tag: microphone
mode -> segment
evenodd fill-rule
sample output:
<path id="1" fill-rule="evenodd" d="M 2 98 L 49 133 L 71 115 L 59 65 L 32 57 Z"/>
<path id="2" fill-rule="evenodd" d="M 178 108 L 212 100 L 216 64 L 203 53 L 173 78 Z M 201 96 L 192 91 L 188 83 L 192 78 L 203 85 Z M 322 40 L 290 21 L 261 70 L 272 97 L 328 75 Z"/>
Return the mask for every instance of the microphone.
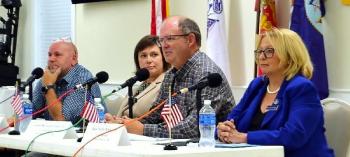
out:
<path id="1" fill-rule="evenodd" d="M 25 82 L 21 85 L 21 89 L 22 87 L 23 89 L 34 81 L 34 80 L 42 77 L 44 72 L 43 73 L 43 69 L 39 67 L 36 68 L 32 71 L 31 76 L 25 81 L 27 82 Z"/>
<path id="2" fill-rule="evenodd" d="M 198 89 L 202 89 L 208 86 L 212 88 L 214 88 L 220 86 L 222 82 L 222 78 L 220 74 L 216 73 L 212 73 L 207 76 L 201 79 L 201 81 L 194 85 L 187 88 L 184 88 L 177 92 L 179 94 L 187 93 L 187 92 Z"/>
<path id="3" fill-rule="evenodd" d="M 118 90 L 122 89 L 128 86 L 131 86 L 137 82 L 135 81 L 143 81 L 149 78 L 150 73 L 149 72 L 146 68 L 143 68 L 136 72 L 135 76 L 130 78 L 118 87 Z"/>
<path id="4" fill-rule="evenodd" d="M 81 87 L 88 86 L 86 85 L 91 86 L 93 85 L 93 84 L 97 82 L 101 84 L 102 83 L 106 82 L 109 78 L 109 76 L 107 72 L 103 71 L 99 72 L 95 75 L 97 76 L 88 80 L 84 83 L 76 85 L 75 88 L 76 89 L 80 88 Z"/>

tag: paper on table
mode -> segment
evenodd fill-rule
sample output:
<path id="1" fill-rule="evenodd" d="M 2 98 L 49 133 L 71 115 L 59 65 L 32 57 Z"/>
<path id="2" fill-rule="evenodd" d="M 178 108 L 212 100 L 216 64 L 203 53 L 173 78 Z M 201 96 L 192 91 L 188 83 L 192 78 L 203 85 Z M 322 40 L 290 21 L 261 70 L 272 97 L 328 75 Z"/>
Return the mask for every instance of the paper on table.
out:
<path id="1" fill-rule="evenodd" d="M 249 147 L 253 147 L 258 145 L 254 145 L 245 143 L 233 144 L 235 143 L 231 144 L 230 144 L 219 142 L 218 141 L 215 145 L 216 148 L 234 148 Z"/>
<path id="2" fill-rule="evenodd" d="M 0 115 L 0 129 L 2 129 L 8 126 L 7 119 L 4 117 L 6 116 Z M 10 129 L 8 128 L 0 132 L 0 134 L 4 134 L 8 133 Z"/>
<path id="3" fill-rule="evenodd" d="M 155 138 L 147 136 L 140 135 L 128 133 L 129 140 L 132 141 L 161 141 L 168 140 L 168 138 Z"/>

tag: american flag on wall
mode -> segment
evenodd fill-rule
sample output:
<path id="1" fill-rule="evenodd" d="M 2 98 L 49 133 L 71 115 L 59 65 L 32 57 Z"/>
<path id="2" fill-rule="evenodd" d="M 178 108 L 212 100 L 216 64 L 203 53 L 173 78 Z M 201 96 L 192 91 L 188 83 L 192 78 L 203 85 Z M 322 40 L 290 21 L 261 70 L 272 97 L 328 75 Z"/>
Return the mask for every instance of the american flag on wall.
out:
<path id="1" fill-rule="evenodd" d="M 81 113 L 81 117 L 86 119 L 93 123 L 97 123 L 99 122 L 99 118 L 97 110 L 95 107 L 93 98 L 91 94 L 86 94 L 88 95 L 87 97 L 87 101 L 86 99 L 85 103 L 82 114 Z"/>
<path id="2" fill-rule="evenodd" d="M 162 21 L 169 15 L 169 4 L 168 0 L 152 0 L 151 13 L 151 34 L 154 35 L 159 35 L 159 32 Z"/>
<path id="3" fill-rule="evenodd" d="M 181 112 L 177 104 L 175 103 L 177 102 L 175 98 L 172 100 L 173 99 L 168 99 L 168 103 L 164 105 L 163 109 L 161 113 L 161 116 L 163 120 L 164 120 L 167 125 L 169 129 L 174 127 L 175 126 L 181 121 L 183 120 L 183 117 Z"/>

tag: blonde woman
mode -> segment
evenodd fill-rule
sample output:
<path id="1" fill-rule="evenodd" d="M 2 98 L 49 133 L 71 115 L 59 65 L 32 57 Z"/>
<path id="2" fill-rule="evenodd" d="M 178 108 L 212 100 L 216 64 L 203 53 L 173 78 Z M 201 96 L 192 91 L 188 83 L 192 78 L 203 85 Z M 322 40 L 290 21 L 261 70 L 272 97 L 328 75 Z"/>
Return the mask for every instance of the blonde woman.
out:
<path id="1" fill-rule="evenodd" d="M 278 29 L 276 28 L 261 35 L 257 50 L 255 50 L 255 58 L 264 75 L 255 79 L 251 82 L 239 104 L 230 113 L 226 121 L 218 124 L 217 129 L 217 134 L 220 140 L 227 143 L 245 143 L 261 145 L 284 145 L 285 157 L 334 157 L 333 150 L 328 147 L 325 135 L 323 111 L 317 91 L 313 84 L 309 79 L 312 77 L 313 67 L 307 50 L 300 37 L 293 31 L 286 29 Z"/>

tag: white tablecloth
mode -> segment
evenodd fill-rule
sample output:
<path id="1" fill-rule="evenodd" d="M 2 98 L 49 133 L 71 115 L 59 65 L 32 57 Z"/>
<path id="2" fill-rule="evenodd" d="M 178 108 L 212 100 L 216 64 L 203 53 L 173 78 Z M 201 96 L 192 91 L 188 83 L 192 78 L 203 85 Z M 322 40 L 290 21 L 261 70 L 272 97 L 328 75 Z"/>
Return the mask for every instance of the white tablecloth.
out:
<path id="1" fill-rule="evenodd" d="M 11 103 L 12 99 L 13 98 L 11 98 L 6 101 L 0 104 L 0 117 L 1 115 L 7 117 L 14 115 L 12 114 L 14 113 L 10 103 Z M 11 86 L 12 87 L 8 87 L 7 86 L 3 87 L 0 87 L 0 102 L 10 97 L 14 94 L 15 90 L 15 88 Z"/>
<path id="2" fill-rule="evenodd" d="M 131 145 L 127 146 L 91 145 L 89 145 L 83 149 L 79 156 L 88 157 L 107 157 L 111 156 L 116 157 L 158 157 L 162 156 L 181 157 L 194 157 L 192 156 L 201 157 L 270 157 L 284 157 L 283 146 L 262 146 L 239 148 L 222 148 L 202 149 L 197 147 L 189 146 L 184 146 L 178 147 L 178 150 L 169 151 L 163 150 L 164 146 L 160 145 L 154 145 L 152 141 L 131 141 Z M 38 138 L 34 143 L 30 149 L 32 151 L 61 155 L 66 156 L 72 156 L 77 149 L 83 144 L 78 142 L 74 139 L 50 139 Z M 22 135 L 17 136 L 13 135 L 2 134 L 0 137 L 0 147 L 3 147 L 16 149 L 25 150 L 32 138 L 25 137 Z"/>

